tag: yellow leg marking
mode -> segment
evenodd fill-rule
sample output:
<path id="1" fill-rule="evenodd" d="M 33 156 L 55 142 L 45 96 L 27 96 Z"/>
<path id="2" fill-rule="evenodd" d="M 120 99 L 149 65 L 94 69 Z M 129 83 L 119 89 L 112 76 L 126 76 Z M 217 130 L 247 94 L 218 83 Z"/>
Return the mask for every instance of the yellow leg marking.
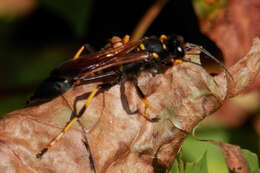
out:
<path id="1" fill-rule="evenodd" d="M 177 60 L 174 60 L 173 64 L 174 66 L 178 64 L 182 64 L 184 62 L 180 59 L 175 59 Z"/>
<path id="2" fill-rule="evenodd" d="M 79 118 L 77 117 L 75 117 L 70 121 L 69 122 L 63 129 L 62 132 L 61 132 L 52 140 L 47 148 L 48 148 L 48 149 L 52 146 L 66 133 L 77 119 Z"/>
<path id="3" fill-rule="evenodd" d="M 123 43 L 125 44 L 129 42 L 130 40 L 130 36 L 129 35 L 125 35 L 123 38 Z"/>
<path id="4" fill-rule="evenodd" d="M 47 152 L 57 141 L 61 139 L 61 138 L 71 127 L 75 121 L 79 120 L 79 117 L 75 116 L 74 118 L 69 121 L 63 129 L 56 137 L 51 140 L 47 146 L 36 155 L 37 158 L 41 158 L 43 154 Z M 92 91 L 86 102 L 84 106 L 87 108 L 91 101 L 98 91 L 99 90 L 97 87 L 96 89 Z"/>
<path id="5" fill-rule="evenodd" d="M 91 101 L 98 91 L 100 89 L 97 88 L 95 89 L 94 89 L 88 98 L 85 104 L 86 108 L 87 108 Z"/>
<path id="6" fill-rule="evenodd" d="M 150 120 L 150 119 L 147 114 L 147 110 L 150 106 L 150 103 L 148 99 L 147 98 L 143 98 L 142 101 L 143 101 L 145 105 L 144 116 L 146 119 Z"/>
<path id="7" fill-rule="evenodd" d="M 83 45 L 76 53 L 73 58 L 73 60 L 74 60 L 78 59 L 81 54 L 85 48 Z"/>
<path id="8" fill-rule="evenodd" d="M 155 59 L 160 57 L 159 56 L 157 53 L 153 52 L 152 54 Z"/>
<path id="9" fill-rule="evenodd" d="M 67 132 L 69 129 L 78 118 L 79 117 L 75 117 L 65 126 L 64 131 L 65 132 Z"/>
<path id="10" fill-rule="evenodd" d="M 70 129 L 74 122 L 78 120 L 78 117 L 74 117 L 73 119 L 68 122 L 68 123 L 63 129 L 50 143 L 47 148 L 48 148 L 48 149 L 58 141 L 66 132 Z M 93 91 L 92 92 L 88 98 L 85 104 L 86 109 L 87 108 L 89 104 L 97 92 L 98 90 L 98 88 L 97 88 Z"/>
<path id="11" fill-rule="evenodd" d="M 36 156 L 38 159 L 42 157 L 44 154 L 45 153 L 59 140 L 60 140 L 60 139 L 69 129 L 76 120 L 78 120 L 78 117 L 75 117 L 71 120 L 70 120 L 60 133 L 54 138 L 49 142 L 49 144 L 38 153 L 37 152 Z"/>

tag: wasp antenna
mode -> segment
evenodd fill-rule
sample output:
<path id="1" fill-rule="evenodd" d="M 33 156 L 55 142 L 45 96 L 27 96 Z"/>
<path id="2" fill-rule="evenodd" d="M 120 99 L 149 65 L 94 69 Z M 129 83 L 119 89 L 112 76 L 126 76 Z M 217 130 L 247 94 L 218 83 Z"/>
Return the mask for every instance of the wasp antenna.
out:
<path id="1" fill-rule="evenodd" d="M 233 81 L 234 79 L 232 75 L 225 66 L 225 65 L 216 58 L 209 52 L 205 49 L 201 47 L 198 45 L 192 43 L 188 43 L 188 48 L 187 46 L 188 50 L 190 48 L 195 48 L 202 52 L 213 60 L 221 66 L 224 70 L 230 77 Z"/>
<path id="2" fill-rule="evenodd" d="M 182 61 L 184 62 L 188 62 L 196 65 L 201 66 L 201 64 L 196 62 L 190 61 L 192 60 L 187 60 L 183 59 Z"/>

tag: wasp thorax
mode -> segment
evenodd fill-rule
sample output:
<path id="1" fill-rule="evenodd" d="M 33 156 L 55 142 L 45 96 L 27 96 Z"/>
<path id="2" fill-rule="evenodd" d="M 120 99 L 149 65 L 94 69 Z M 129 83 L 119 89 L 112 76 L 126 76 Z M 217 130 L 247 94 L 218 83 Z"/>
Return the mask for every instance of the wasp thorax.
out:
<path id="1" fill-rule="evenodd" d="M 163 47 L 160 41 L 160 40 L 153 38 L 149 38 L 151 39 L 144 40 L 143 45 L 144 43 L 145 49 L 146 50 L 150 52 L 154 52 L 159 54 L 163 51 Z"/>

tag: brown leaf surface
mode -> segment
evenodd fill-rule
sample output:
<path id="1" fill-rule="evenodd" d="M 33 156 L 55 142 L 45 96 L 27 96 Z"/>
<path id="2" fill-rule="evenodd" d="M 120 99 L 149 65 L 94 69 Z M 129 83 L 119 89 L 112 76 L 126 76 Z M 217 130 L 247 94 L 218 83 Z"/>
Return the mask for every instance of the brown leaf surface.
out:
<path id="1" fill-rule="evenodd" d="M 195 8 L 200 19 L 200 25 L 201 31 L 211 39 L 220 48 L 224 55 L 225 63 L 228 67 L 234 64 L 246 54 L 250 48 L 252 39 L 260 36 L 260 0 L 221 0 L 219 1 L 199 1 L 201 5 L 199 9 L 196 5 Z M 225 126 L 231 127 L 238 126 L 244 123 L 248 118 L 249 114 L 247 109 L 241 109 L 239 105 L 235 105 L 233 102 L 228 102 L 221 110 L 214 114 L 215 120 Z M 260 80 L 257 80 L 243 92 L 246 93 L 260 88 Z M 250 102 L 244 105 L 250 106 Z M 203 12 L 207 11 L 207 13 Z"/>
<path id="2" fill-rule="evenodd" d="M 235 63 L 247 53 L 251 46 L 251 42 L 253 38 L 260 35 L 260 25 L 259 21 L 260 17 L 260 0 L 228 0 L 224 6 L 214 11 L 203 17 L 200 21 L 201 30 L 211 39 L 216 43 L 223 52 L 225 57 L 225 61 L 227 66 L 233 65 Z"/>
<path id="3" fill-rule="evenodd" d="M 128 115 L 121 106 L 120 87 L 117 85 L 95 97 L 81 119 L 86 129 L 88 129 L 87 136 L 97 173 L 128 172 L 135 173 L 165 172 L 170 168 L 187 134 L 200 121 L 218 109 L 223 103 L 227 95 L 226 81 L 223 74 L 213 78 L 207 74 L 205 70 L 199 66 L 189 63 L 183 63 L 168 70 L 164 73 L 153 77 L 145 72 L 138 78 L 140 87 L 151 103 L 148 113 L 150 117 L 160 117 L 160 121 L 151 123 L 142 116 L 144 112 L 144 104 L 137 96 L 134 87 L 130 82 L 126 83 L 126 94 L 132 111 L 138 109 L 139 113 L 132 115 Z M 40 159 L 36 159 L 35 155 L 57 134 L 70 118 L 71 111 L 63 99 L 59 97 L 47 103 L 9 113 L 1 122 L 0 137 L 0 172 L 17 172 L 21 173 L 40 172 L 60 172 L 64 173 L 75 172 L 93 172 L 90 168 L 89 154 L 83 143 L 82 130 L 76 125 Z M 228 92 L 230 96 L 237 95 L 254 81 L 259 72 L 260 54 L 260 40 L 256 39 L 252 48 L 248 55 L 241 60 L 234 66 L 230 70 L 234 78 L 233 82 L 229 81 L 232 88 Z M 96 84 L 84 85 L 72 89 L 63 95 L 72 106 L 76 97 L 92 90 Z M 84 99 L 76 104 L 78 109 L 84 104 Z"/>
<path id="4" fill-rule="evenodd" d="M 225 158 L 225 160 L 227 164 L 229 170 L 233 173 L 249 173 L 250 171 L 248 164 L 244 156 L 243 152 L 239 146 L 228 144 L 223 142 L 211 141 L 213 143 L 219 146 L 219 147 Z"/>

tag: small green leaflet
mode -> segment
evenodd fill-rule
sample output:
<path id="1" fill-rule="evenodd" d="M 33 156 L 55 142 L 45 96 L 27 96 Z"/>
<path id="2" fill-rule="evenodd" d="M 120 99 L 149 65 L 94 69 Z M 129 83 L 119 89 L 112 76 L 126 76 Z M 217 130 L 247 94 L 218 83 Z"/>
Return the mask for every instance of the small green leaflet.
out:
<path id="1" fill-rule="evenodd" d="M 205 152 L 200 160 L 196 162 L 188 162 L 184 163 L 182 159 L 181 159 L 179 155 L 177 157 L 170 172 L 171 173 L 208 173 L 207 160 L 207 152 Z"/>

